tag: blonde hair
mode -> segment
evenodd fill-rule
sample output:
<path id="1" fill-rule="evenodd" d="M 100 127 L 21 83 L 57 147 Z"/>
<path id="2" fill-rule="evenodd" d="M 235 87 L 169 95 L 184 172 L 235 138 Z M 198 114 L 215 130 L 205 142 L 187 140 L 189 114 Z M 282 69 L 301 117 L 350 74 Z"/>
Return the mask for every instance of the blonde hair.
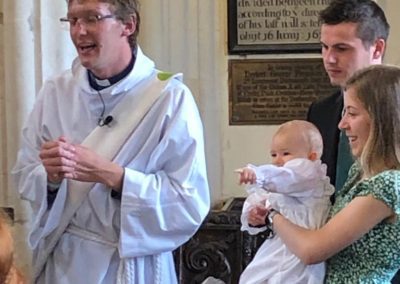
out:
<path id="1" fill-rule="evenodd" d="M 13 252 L 14 254 L 13 247 L 14 249 L 13 241 L 10 230 L 6 215 L 2 212 L 0 212 L 0 283 L 5 283 L 8 274 L 12 266 L 13 262 Z"/>
<path id="2" fill-rule="evenodd" d="M 371 124 L 369 136 L 360 156 L 359 161 L 365 176 L 370 177 L 389 169 L 400 169 L 400 149 L 400 68 L 394 66 L 384 65 L 374 65 L 356 72 L 345 84 L 345 89 L 354 88 L 357 97 L 363 105 L 370 116 Z"/>
<path id="3" fill-rule="evenodd" d="M 0 284 L 21 284 L 25 283 L 24 277 L 22 275 L 19 270 L 15 268 L 14 263 L 14 244 L 9 223 L 10 223 L 8 216 L 4 212 L 0 210 Z"/>
<path id="4" fill-rule="evenodd" d="M 317 159 L 321 158 L 323 150 L 323 142 L 322 137 L 319 131 L 315 125 L 310 122 L 303 120 L 292 120 L 281 124 L 275 134 L 276 135 L 284 131 L 295 131 L 299 133 L 310 148 L 310 152 L 315 152 L 317 155 Z"/>

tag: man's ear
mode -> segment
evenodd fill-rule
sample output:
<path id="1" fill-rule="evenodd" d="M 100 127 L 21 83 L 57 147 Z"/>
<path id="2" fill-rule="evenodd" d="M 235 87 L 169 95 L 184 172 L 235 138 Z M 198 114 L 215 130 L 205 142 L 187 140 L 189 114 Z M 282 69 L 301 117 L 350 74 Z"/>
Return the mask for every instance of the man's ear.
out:
<path id="1" fill-rule="evenodd" d="M 312 161 L 316 161 L 318 158 L 317 153 L 315 152 L 310 152 L 308 156 L 308 159 Z"/>
<path id="2" fill-rule="evenodd" d="M 122 34 L 123 36 L 127 36 L 127 37 L 133 34 L 136 30 L 136 25 L 137 21 L 136 20 L 136 16 L 132 15 L 130 19 L 130 20 L 127 21 L 123 23 L 124 27 Z"/>
<path id="3" fill-rule="evenodd" d="M 386 45 L 386 43 L 384 39 L 377 39 L 374 45 L 373 58 L 374 60 L 378 59 L 382 59 L 385 51 Z"/>

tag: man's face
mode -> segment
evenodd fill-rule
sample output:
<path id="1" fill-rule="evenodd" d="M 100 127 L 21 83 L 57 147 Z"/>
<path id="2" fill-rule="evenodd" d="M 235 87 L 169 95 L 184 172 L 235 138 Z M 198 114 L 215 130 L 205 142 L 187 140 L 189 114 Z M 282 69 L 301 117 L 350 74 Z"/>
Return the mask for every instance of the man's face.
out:
<path id="1" fill-rule="evenodd" d="M 358 23 L 349 23 L 345 22 L 335 25 L 331 25 L 323 24 L 321 28 L 321 39 L 323 63 L 332 85 L 343 86 L 347 79 L 353 75 L 358 70 L 378 62 L 374 58 L 375 44 L 368 48 L 365 47 L 361 39 L 357 37 L 356 32 Z"/>
<path id="2" fill-rule="evenodd" d="M 127 64 L 126 59 L 123 55 L 130 51 L 129 44 L 127 38 L 134 30 L 115 18 L 110 4 L 101 2 L 97 0 L 73 0 L 69 1 L 67 18 L 77 20 L 75 24 L 70 24 L 70 32 L 71 38 L 77 50 L 82 65 L 91 71 L 100 78 L 107 78 L 117 74 L 122 71 Z"/>

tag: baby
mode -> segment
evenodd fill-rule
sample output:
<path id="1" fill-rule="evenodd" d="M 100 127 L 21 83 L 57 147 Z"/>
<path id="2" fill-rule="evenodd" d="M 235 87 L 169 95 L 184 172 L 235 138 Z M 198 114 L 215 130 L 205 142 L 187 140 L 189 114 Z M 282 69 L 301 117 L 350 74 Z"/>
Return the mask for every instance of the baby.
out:
<path id="1" fill-rule="evenodd" d="M 322 138 L 317 128 L 312 124 L 306 121 L 294 120 L 281 125 L 273 137 L 270 154 L 272 159 L 272 165 L 263 165 L 258 167 L 250 165 L 239 170 L 239 184 L 249 184 L 248 189 L 249 195 L 244 204 L 241 219 L 243 231 L 247 231 L 251 234 L 256 234 L 267 229 L 265 217 L 268 210 L 273 209 L 300 226 L 313 229 L 321 227 L 326 221 L 330 207 L 330 197 L 334 192 L 334 187 L 330 184 L 329 179 L 326 175 L 326 166 L 320 162 L 323 146 Z M 310 265 L 305 265 L 293 254 L 289 250 L 277 236 L 273 236 L 264 242 L 257 252 L 254 258 L 241 275 L 240 283 L 244 284 L 259 283 L 323 283 L 325 274 L 325 263 Z"/>

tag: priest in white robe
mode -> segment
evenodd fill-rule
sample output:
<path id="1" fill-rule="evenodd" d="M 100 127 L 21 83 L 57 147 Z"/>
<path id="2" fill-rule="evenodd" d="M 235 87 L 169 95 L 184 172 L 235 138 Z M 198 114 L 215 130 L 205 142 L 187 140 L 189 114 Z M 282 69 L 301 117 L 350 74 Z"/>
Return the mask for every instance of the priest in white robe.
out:
<path id="1" fill-rule="evenodd" d="M 139 20 L 136 0 L 126 0 L 126 5 L 109 1 L 89 0 L 85 1 L 69 0 L 67 18 L 60 19 L 70 24 L 70 34 L 78 52 L 78 57 L 73 63 L 71 69 L 48 80 L 39 93 L 33 109 L 23 129 L 21 146 L 13 174 L 20 196 L 31 204 L 33 216 L 28 242 L 33 251 L 34 282 L 51 284 L 124 283 L 146 284 L 157 283 L 178 283 L 171 252 L 187 241 L 198 229 L 208 212 L 210 204 L 204 150 L 203 128 L 196 104 L 189 89 L 180 81 L 181 76 L 162 73 L 156 70 L 153 62 L 143 54 L 136 42 Z"/>

